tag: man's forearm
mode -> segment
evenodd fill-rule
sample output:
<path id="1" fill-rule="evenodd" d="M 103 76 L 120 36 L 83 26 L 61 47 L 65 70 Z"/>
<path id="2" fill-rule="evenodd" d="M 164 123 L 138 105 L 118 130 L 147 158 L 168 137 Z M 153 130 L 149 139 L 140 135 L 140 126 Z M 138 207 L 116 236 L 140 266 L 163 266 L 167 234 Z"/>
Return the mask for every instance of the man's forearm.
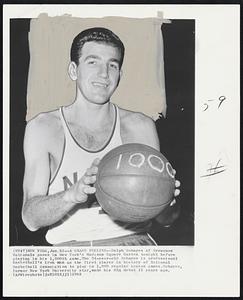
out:
<path id="1" fill-rule="evenodd" d="M 69 212 L 76 204 L 76 203 L 69 201 L 68 196 L 68 191 L 63 191 L 65 192 L 60 192 L 53 195 L 45 196 L 36 196 L 25 201 L 22 211 L 22 215 L 23 221 L 26 226 L 29 230 L 34 231 L 38 230 L 39 228 L 49 226 L 57 222 Z"/>

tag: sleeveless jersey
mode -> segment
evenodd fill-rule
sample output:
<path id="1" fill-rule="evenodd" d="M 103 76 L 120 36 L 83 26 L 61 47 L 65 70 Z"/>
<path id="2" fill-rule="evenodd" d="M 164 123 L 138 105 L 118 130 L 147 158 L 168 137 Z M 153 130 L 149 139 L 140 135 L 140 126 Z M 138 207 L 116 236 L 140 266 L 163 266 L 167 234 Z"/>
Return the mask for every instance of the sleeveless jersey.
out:
<path id="1" fill-rule="evenodd" d="M 79 241 L 103 239 L 116 237 L 131 234 L 137 232 L 146 231 L 148 224 L 133 224 L 127 225 L 116 222 L 109 217 L 101 208 L 98 204 L 94 195 L 89 195 L 88 200 L 84 203 L 78 204 L 70 211 L 57 223 L 49 227 L 46 236 L 46 240 L 51 244 L 56 244 L 68 241 Z M 119 110 L 117 106 L 113 104 L 115 118 L 111 135 L 103 148 L 97 151 L 90 151 L 80 146 L 72 135 L 64 116 L 63 107 L 61 107 L 59 111 L 65 137 L 63 152 L 61 161 L 54 176 L 49 185 L 48 196 L 58 192 L 67 190 L 70 186 L 78 181 L 84 174 L 96 157 L 101 158 L 112 149 L 122 144 L 120 133 L 120 123 Z"/>

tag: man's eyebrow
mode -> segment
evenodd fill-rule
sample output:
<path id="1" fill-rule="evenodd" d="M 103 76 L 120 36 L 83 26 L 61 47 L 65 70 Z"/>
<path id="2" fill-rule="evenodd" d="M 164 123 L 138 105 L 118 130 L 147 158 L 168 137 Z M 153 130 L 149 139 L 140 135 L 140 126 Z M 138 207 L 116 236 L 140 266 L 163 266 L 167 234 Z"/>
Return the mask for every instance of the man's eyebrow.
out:
<path id="1" fill-rule="evenodd" d="M 111 62 L 115 62 L 119 64 L 120 62 L 121 61 L 115 58 L 111 58 L 110 60 Z"/>
<path id="2" fill-rule="evenodd" d="M 83 60 L 86 61 L 89 59 L 96 59 L 101 60 L 101 57 L 100 57 L 96 55 L 91 55 L 93 54 L 89 55 Z M 111 62 L 116 62 L 118 65 L 120 62 L 121 61 L 115 58 L 112 58 L 108 60 Z"/>
<path id="3" fill-rule="evenodd" d="M 96 59 L 100 59 L 100 57 L 96 55 L 90 55 L 86 57 L 85 60 L 85 61 L 91 58 Z"/>

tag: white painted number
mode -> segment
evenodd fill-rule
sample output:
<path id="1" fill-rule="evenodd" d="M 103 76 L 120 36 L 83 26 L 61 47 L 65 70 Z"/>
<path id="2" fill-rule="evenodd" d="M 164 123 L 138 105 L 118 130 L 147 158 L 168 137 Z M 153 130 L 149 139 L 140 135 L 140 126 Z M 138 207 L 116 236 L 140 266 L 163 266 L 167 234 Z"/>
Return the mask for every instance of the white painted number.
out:
<path id="1" fill-rule="evenodd" d="M 164 163 L 161 158 L 155 155 L 149 155 L 147 161 L 148 159 L 148 162 L 151 168 L 161 173 L 163 172 L 164 168 Z M 161 164 L 161 167 L 160 168 L 152 164 L 151 159 L 152 158 L 154 158 L 159 160 Z"/>
<path id="2" fill-rule="evenodd" d="M 147 161 L 150 167 L 160 173 L 162 173 L 164 170 L 165 166 L 163 160 L 158 156 L 151 154 L 150 154 L 147 159 Z M 130 155 L 128 161 L 129 165 L 133 167 L 139 168 L 144 164 L 145 160 L 145 156 L 141 153 L 134 153 Z M 170 177 L 174 178 L 173 170 L 171 164 L 168 162 L 166 162 L 166 169 Z M 117 164 L 116 169 L 119 169 L 121 164 L 123 154 L 120 154 L 118 160 Z M 159 161 L 157 165 L 155 165 L 155 160 Z M 154 163 L 153 161 L 154 159 Z"/>
<path id="3" fill-rule="evenodd" d="M 175 177 L 173 173 L 173 169 L 170 163 L 168 161 L 166 164 L 166 169 L 169 175 L 173 178 Z"/>
<path id="4" fill-rule="evenodd" d="M 119 158 L 116 169 L 119 169 L 122 156 L 122 153 L 121 155 L 120 153 Z"/>
<path id="5" fill-rule="evenodd" d="M 135 153 L 131 155 L 130 154 L 129 160 L 128 162 L 131 166 L 140 168 L 144 163 L 145 159 L 145 156 L 143 154 L 139 153 Z M 135 156 L 136 157 L 137 156 L 141 158 L 140 162 L 133 163 L 132 160 Z"/>

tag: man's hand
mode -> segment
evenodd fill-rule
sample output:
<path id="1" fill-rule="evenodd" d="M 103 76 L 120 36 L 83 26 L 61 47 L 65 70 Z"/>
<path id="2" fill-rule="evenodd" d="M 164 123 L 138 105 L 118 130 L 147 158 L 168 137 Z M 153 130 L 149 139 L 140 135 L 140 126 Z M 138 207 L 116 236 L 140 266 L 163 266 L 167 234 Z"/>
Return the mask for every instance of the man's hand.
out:
<path id="1" fill-rule="evenodd" d="M 175 181 L 175 187 L 174 196 L 176 197 L 180 194 L 180 190 L 179 188 L 181 184 L 180 181 L 176 180 Z M 176 204 L 176 199 L 174 198 L 170 204 L 170 206 L 172 206 Z M 176 175 L 176 172 L 173 168 L 174 176 Z"/>
<path id="2" fill-rule="evenodd" d="M 170 205 L 166 208 L 156 217 L 156 221 L 161 225 L 167 227 L 168 227 L 179 217 L 180 211 L 180 207 L 177 202 L 176 197 L 180 194 L 180 190 L 179 188 L 181 184 L 180 181 L 176 180 L 175 181 L 175 189 L 174 194 L 175 198 L 171 201 Z M 174 170 L 173 169 L 174 175 L 176 175 L 176 171 Z"/>
<path id="3" fill-rule="evenodd" d="M 71 186 L 66 195 L 67 197 L 67 201 L 75 203 L 82 203 L 86 202 L 89 194 L 93 194 L 97 191 L 93 185 L 96 181 L 96 177 L 98 170 L 98 165 L 100 161 L 100 159 L 96 158 L 93 162 L 91 166 L 87 169 L 85 173 L 79 181 L 72 186 Z"/>

